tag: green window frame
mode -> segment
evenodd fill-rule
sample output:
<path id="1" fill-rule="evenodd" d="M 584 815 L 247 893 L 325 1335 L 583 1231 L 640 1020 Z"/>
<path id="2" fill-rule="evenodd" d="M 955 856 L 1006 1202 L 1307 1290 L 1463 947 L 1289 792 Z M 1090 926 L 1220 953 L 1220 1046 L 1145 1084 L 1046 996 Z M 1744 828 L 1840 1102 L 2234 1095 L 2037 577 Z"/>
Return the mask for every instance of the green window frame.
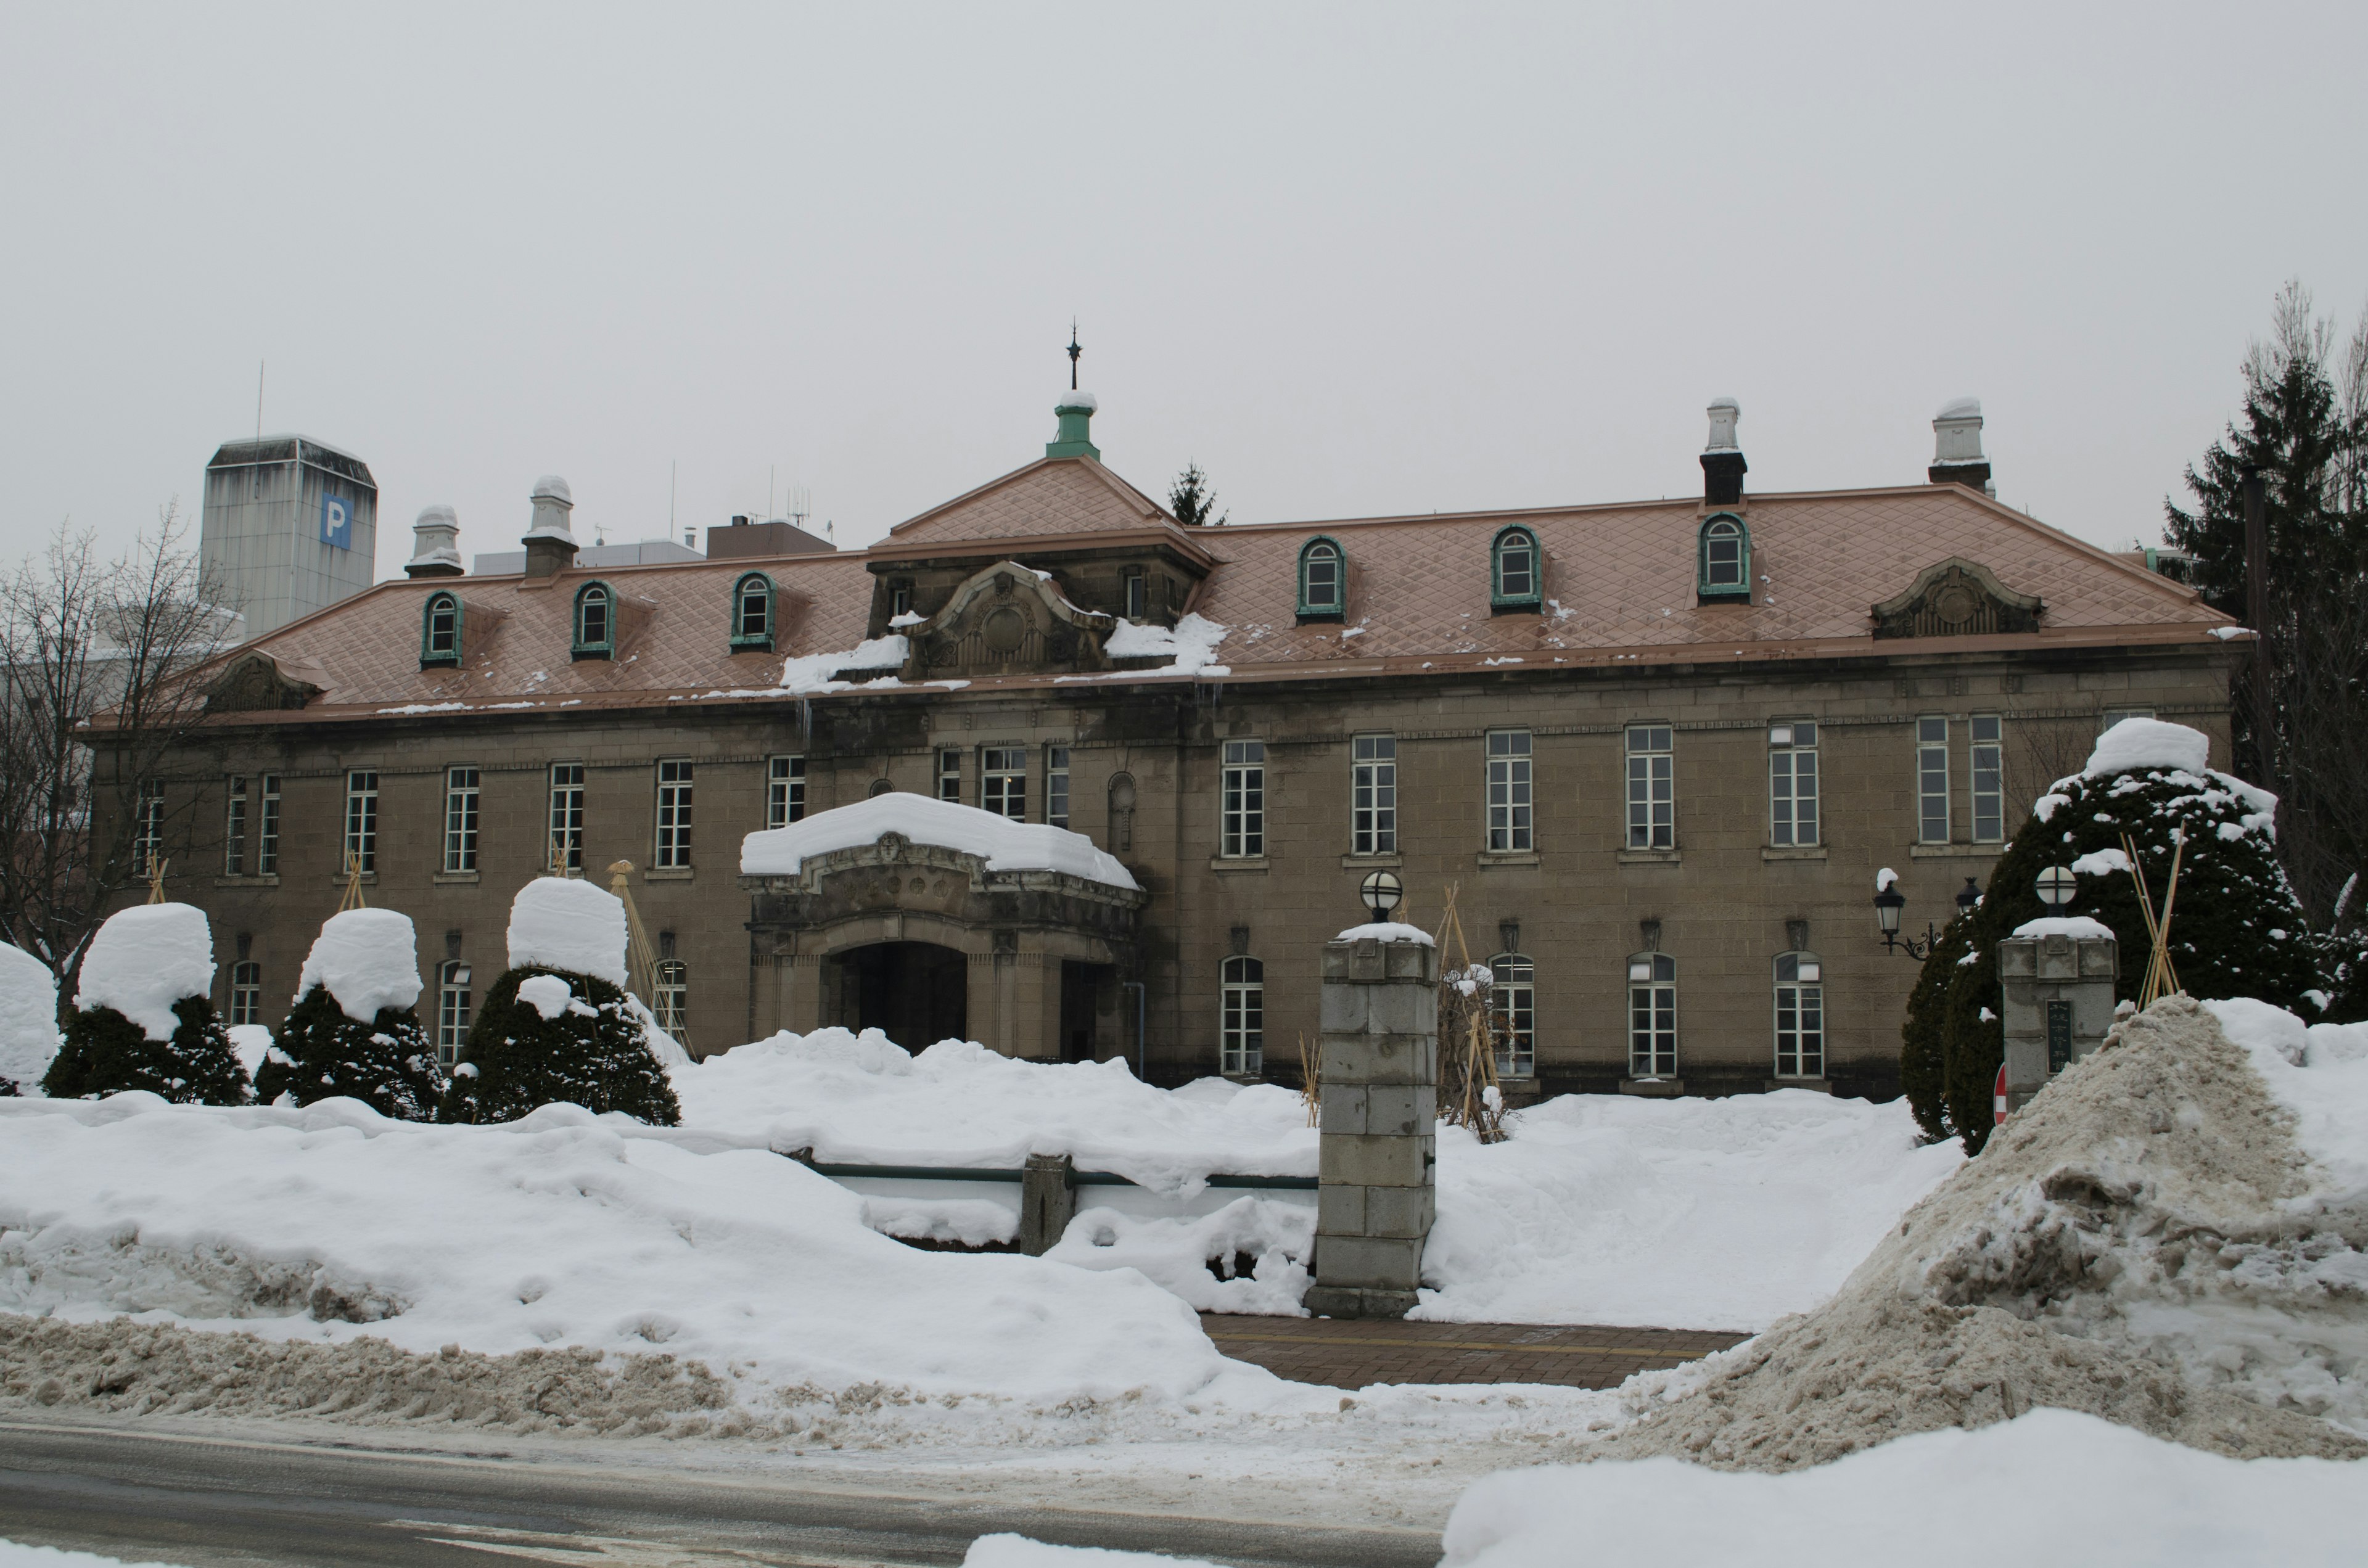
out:
<path id="1" fill-rule="evenodd" d="M 770 578 L 762 572 L 747 572 L 735 580 L 732 593 L 730 649 L 733 653 L 774 651 L 776 588 Z"/>
<path id="2" fill-rule="evenodd" d="M 585 584 L 575 594 L 571 619 L 573 632 L 572 657 L 576 660 L 607 660 L 614 657 L 617 601 L 613 590 L 604 582 L 595 581 Z"/>
<path id="3" fill-rule="evenodd" d="M 1748 525 L 1736 513 L 1723 512 L 1706 518 L 1698 532 L 1698 603 L 1748 603 L 1751 600 L 1752 552 Z"/>
<path id="4" fill-rule="evenodd" d="M 1493 611 L 1537 610 L 1542 607 L 1543 551 L 1533 529 L 1519 524 L 1503 526 L 1493 538 L 1491 548 L 1491 606 Z"/>
<path id="5" fill-rule="evenodd" d="M 1299 554 L 1297 571 L 1297 615 L 1299 621 L 1342 621 L 1345 618 L 1346 554 L 1338 541 L 1328 537 L 1319 536 L 1305 542 Z"/>
<path id="6" fill-rule="evenodd" d="M 458 667 L 462 664 L 463 605 L 457 596 L 446 590 L 430 594 L 423 606 L 419 665 L 423 669 L 438 667 Z"/>

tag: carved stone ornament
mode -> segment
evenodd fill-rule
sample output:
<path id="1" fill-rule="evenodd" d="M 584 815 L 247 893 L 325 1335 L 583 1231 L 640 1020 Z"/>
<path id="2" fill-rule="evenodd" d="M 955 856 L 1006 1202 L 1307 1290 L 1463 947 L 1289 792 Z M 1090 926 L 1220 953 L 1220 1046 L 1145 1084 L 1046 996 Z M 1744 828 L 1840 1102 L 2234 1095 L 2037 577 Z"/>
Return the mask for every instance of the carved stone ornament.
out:
<path id="1" fill-rule="evenodd" d="M 1871 607 L 1876 639 L 2028 632 L 2036 631 L 2044 608 L 2041 597 L 2019 593 L 2005 586 L 1987 566 L 1963 558 L 1952 558 L 1926 568 L 1904 593 Z"/>
<path id="2" fill-rule="evenodd" d="M 944 608 L 922 625 L 910 629 L 907 678 L 1086 672 L 1110 669 L 1102 641 L 1117 625 L 1112 617 L 1082 609 L 1065 600 L 1052 583 L 1020 563 L 1006 561 L 981 571 L 957 588 Z"/>
<path id="3" fill-rule="evenodd" d="M 207 687 L 205 712 L 219 713 L 299 710 L 324 689 L 319 684 L 283 672 L 268 654 L 257 649 L 235 657 Z"/>

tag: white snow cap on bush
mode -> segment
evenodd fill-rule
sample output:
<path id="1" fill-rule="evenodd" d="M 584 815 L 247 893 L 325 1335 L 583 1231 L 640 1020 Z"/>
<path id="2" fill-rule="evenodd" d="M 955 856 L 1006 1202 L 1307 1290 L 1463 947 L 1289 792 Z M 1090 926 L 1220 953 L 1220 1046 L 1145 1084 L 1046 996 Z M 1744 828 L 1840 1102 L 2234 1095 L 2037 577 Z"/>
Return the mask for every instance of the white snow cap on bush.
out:
<path id="1" fill-rule="evenodd" d="M 12 945 L 0 943 L 0 1077 L 14 1081 L 24 1094 L 39 1093 L 38 1086 L 61 1044 L 56 1023 L 56 985 L 45 965 Z"/>
<path id="2" fill-rule="evenodd" d="M 1018 823 L 993 812 L 905 792 L 893 792 L 815 814 L 787 827 L 752 832 L 744 838 L 740 869 L 743 875 L 796 875 L 807 857 L 873 844 L 886 832 L 898 832 L 916 843 L 947 847 L 983 857 L 993 870 L 1052 870 L 1132 891 L 1139 886 L 1119 860 L 1098 849 L 1088 836 L 1052 825 Z"/>
<path id="3" fill-rule="evenodd" d="M 2203 777 L 2208 770 L 2209 738 L 2202 733 L 2186 726 L 2144 718 L 2128 718 L 2118 722 L 2100 736 L 2083 770 L 2084 778 L 2112 777 L 2151 769 L 2176 769 Z"/>
<path id="4" fill-rule="evenodd" d="M 507 935 L 509 967 L 540 967 L 591 975 L 621 987 L 626 984 L 627 923 L 623 904 L 618 898 L 588 881 L 542 876 L 527 883 L 515 897 Z"/>
<path id="5" fill-rule="evenodd" d="M 336 912 L 324 925 L 302 966 L 295 998 L 299 1002 L 316 984 L 325 987 L 346 1015 L 358 1023 L 371 1024 L 381 1008 L 406 1009 L 415 1006 L 422 987 L 417 966 L 415 931 L 410 918 L 393 910 L 363 908 Z"/>
<path id="6" fill-rule="evenodd" d="M 150 1040 L 168 1040 L 178 1023 L 172 1005 L 188 996 L 210 996 L 215 971 L 209 924 L 203 911 L 186 903 L 171 903 L 131 907 L 110 916 L 92 940 L 82 967 L 74 1006 L 84 1012 L 109 1006 L 140 1027 Z"/>

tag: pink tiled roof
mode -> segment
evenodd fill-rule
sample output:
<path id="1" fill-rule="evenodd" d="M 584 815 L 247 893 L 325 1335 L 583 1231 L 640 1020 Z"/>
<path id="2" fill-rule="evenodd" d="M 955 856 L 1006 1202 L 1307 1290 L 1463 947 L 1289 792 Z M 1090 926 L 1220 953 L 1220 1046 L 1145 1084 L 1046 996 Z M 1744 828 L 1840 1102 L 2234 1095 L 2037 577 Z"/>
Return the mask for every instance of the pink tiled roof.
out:
<path id="1" fill-rule="evenodd" d="M 1755 585 L 1750 605 L 1695 605 L 1695 540 L 1703 510 L 1691 501 L 1179 530 L 1162 510 L 1094 462 L 1041 461 L 895 528 L 884 548 L 902 553 L 938 536 L 1025 559 L 1025 545 L 986 542 L 1147 528 L 1181 533 L 1217 561 L 1190 608 L 1229 629 L 1219 654 L 1234 679 L 1286 678 L 1350 665 L 1360 670 L 1457 669 L 1511 660 L 1527 664 L 1700 661 L 2082 643 L 2197 642 L 2228 622 L 2187 588 L 1957 485 L 1750 497 L 1742 511 L 1752 535 Z M 553 579 L 476 577 L 389 582 L 250 643 L 324 687 L 308 718 L 529 704 L 538 709 L 701 699 L 778 689 L 784 658 L 850 651 L 865 634 L 874 581 L 862 552 L 570 571 Z M 1907 588 L 1925 568 L 1958 555 L 1986 565 L 2008 587 L 2045 600 L 2038 632 L 1874 644 L 1869 607 Z M 1533 528 L 1545 554 L 1543 614 L 1491 615 L 1489 546 L 1509 521 Z M 1300 545 L 1320 531 L 1341 543 L 1349 563 L 1345 624 L 1295 624 L 1295 562 Z M 778 653 L 730 653 L 727 606 L 734 581 L 752 566 L 768 572 L 780 589 Z M 616 660 L 570 662 L 570 623 L 575 590 L 597 576 L 620 596 Z M 418 670 L 420 613 L 427 595 L 455 590 L 465 603 L 465 668 Z M 1044 679 L 979 680 L 978 690 Z"/>

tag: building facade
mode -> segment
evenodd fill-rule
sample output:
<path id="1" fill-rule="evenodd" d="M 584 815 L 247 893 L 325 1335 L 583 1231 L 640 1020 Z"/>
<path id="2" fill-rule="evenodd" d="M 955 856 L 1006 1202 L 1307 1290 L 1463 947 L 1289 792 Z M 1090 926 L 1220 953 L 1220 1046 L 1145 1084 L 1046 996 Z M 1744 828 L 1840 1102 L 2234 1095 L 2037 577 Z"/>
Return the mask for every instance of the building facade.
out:
<path id="1" fill-rule="evenodd" d="M 1896 1091 L 1899 1022 L 1917 964 L 1879 943 L 1870 899 L 1887 868 L 1908 898 L 1908 928 L 1944 923 L 2052 779 L 2078 767 L 2103 723 L 2139 711 L 2200 727 L 2226 759 L 2231 640 L 2192 591 L 1991 500 L 1975 410 L 1952 403 L 1924 484 L 1751 496 L 1730 405 L 1715 406 L 1700 500 L 1189 529 L 1099 461 L 1087 398 L 1068 401 L 1046 457 L 899 526 L 872 549 L 587 568 L 568 538 L 564 485 L 541 484 L 519 574 L 460 576 L 447 538 L 424 535 L 420 571 L 263 636 L 204 671 L 213 714 L 165 787 L 198 797 L 169 889 L 213 916 L 226 1011 L 275 1024 L 348 867 L 421 932 L 424 994 L 449 1046 L 503 963 L 511 896 L 555 863 L 606 881 L 620 859 L 658 952 L 654 1001 L 703 1053 L 787 1028 L 879 1025 L 908 1045 L 961 1033 L 1026 1056 L 1124 1057 L 1163 1083 L 1215 1074 L 1296 1080 L 1299 1040 L 1314 1040 L 1320 944 L 1360 918 L 1360 881 L 1389 869 L 1408 890 L 1400 918 L 1431 928 L 1452 896 L 1472 960 L 1491 965 L 1520 1040 L 1503 1066 L 1513 1092 L 1739 1093 L 1791 1084 L 1881 1096 Z M 992 877 L 979 861 L 907 836 L 848 848 L 791 878 L 741 874 L 742 838 L 894 790 L 1084 834 L 1133 874 L 1136 897 Z"/>

